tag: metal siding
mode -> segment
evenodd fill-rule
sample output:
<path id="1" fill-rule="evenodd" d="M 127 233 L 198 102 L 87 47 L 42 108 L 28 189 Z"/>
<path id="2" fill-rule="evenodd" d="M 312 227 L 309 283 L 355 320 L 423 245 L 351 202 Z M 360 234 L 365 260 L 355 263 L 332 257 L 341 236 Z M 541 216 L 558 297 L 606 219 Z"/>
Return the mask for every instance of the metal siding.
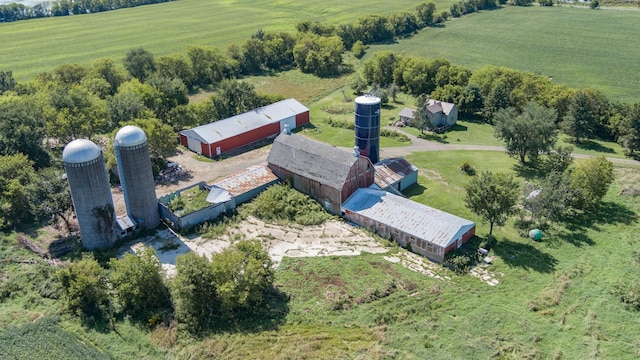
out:
<path id="1" fill-rule="evenodd" d="M 201 150 L 198 152 L 201 153 L 202 155 L 209 156 L 210 156 L 209 145 L 204 143 L 201 143 Z"/>
<path id="2" fill-rule="evenodd" d="M 215 149 L 218 145 L 221 149 L 221 153 L 230 152 L 228 151 L 234 150 L 252 143 L 278 134 L 280 130 L 280 123 L 273 123 L 246 132 L 211 144 L 211 149 Z"/>
<path id="3" fill-rule="evenodd" d="M 187 143 L 188 141 L 187 147 L 192 151 L 199 153 L 201 153 L 201 143 L 199 140 L 189 137 L 187 137 Z"/>
<path id="4" fill-rule="evenodd" d="M 187 136 L 183 134 L 180 134 L 180 141 L 181 145 L 188 148 L 188 143 Z"/>
<path id="5" fill-rule="evenodd" d="M 302 113 L 295 116 L 295 119 L 296 127 L 309 123 L 309 111 L 306 111 Z"/>

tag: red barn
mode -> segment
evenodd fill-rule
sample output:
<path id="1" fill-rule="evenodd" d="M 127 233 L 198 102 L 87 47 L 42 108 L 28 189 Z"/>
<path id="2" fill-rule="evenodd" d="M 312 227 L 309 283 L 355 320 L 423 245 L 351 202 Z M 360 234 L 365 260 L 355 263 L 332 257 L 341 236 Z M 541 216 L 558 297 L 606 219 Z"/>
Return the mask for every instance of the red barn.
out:
<path id="1" fill-rule="evenodd" d="M 182 145 L 195 152 L 209 157 L 213 157 L 241 147 L 276 135 L 283 131 L 287 125 L 290 129 L 309 123 L 309 109 L 294 99 L 288 99 L 228 118 L 180 132 L 180 141 Z"/>

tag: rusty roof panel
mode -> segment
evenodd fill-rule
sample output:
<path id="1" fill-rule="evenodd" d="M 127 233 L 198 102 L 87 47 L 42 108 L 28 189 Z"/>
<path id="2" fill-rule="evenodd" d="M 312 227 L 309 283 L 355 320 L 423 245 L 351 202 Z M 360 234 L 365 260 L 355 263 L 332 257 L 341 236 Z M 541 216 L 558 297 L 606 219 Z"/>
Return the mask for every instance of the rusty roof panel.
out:
<path id="1" fill-rule="evenodd" d="M 213 184 L 228 191 L 231 195 L 236 196 L 245 193 L 278 180 L 274 173 L 268 168 L 266 164 L 253 166 L 243 171 L 230 176 Z"/>
<path id="2" fill-rule="evenodd" d="M 374 165 L 375 171 L 375 182 L 379 187 L 383 189 L 401 180 L 406 176 L 413 172 L 419 170 L 404 158 L 392 158 L 390 159 L 385 159 L 379 162 Z"/>

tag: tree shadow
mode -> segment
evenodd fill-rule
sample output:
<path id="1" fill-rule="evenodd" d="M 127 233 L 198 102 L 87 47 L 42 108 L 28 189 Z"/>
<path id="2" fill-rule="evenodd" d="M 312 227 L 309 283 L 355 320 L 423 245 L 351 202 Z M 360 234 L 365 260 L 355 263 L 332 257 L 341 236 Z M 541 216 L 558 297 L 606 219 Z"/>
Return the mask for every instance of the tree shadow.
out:
<path id="1" fill-rule="evenodd" d="M 573 144 L 577 147 L 584 150 L 592 150 L 597 152 L 610 153 L 615 153 L 614 149 L 611 148 L 598 143 L 592 140 L 583 140 L 583 141 Z"/>
<path id="2" fill-rule="evenodd" d="M 449 143 L 449 141 L 443 138 L 441 135 L 423 132 L 419 134 L 418 133 L 418 138 L 424 139 L 425 140 L 432 141 L 440 143 L 447 144 Z"/>
<path id="3" fill-rule="evenodd" d="M 422 195 L 425 191 L 427 188 L 422 185 L 418 183 L 415 183 L 403 191 L 402 190 L 403 195 L 404 195 L 408 198 L 415 196 Z"/>
<path id="4" fill-rule="evenodd" d="M 619 224 L 630 225 L 638 220 L 638 216 L 634 211 L 619 203 L 607 201 L 602 201 L 597 208 L 592 211 L 576 212 L 569 218 L 565 220 L 567 229 L 577 231 L 583 231 L 589 229 L 600 230 L 600 225 L 606 224 L 611 225 Z"/>
<path id="5" fill-rule="evenodd" d="M 530 180 L 543 178 L 546 174 L 538 165 L 537 163 L 530 162 L 523 164 L 519 163 L 513 164 L 513 168 L 517 175 L 529 181 Z"/>
<path id="6" fill-rule="evenodd" d="M 495 254 L 499 256 L 508 266 L 520 268 L 527 270 L 531 270 L 542 273 L 550 273 L 554 271 L 558 261 L 555 257 L 538 249 L 531 244 L 516 242 L 503 238 L 496 243 L 492 248 Z"/>
<path id="7" fill-rule="evenodd" d="M 468 127 L 457 123 L 455 124 L 449 128 L 448 132 L 464 132 L 468 131 Z"/>

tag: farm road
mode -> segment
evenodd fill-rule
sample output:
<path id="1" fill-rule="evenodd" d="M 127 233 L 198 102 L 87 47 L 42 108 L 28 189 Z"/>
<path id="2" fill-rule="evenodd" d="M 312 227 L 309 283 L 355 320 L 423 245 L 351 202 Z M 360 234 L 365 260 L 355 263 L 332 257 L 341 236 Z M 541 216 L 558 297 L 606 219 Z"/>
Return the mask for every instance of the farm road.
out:
<path id="1" fill-rule="evenodd" d="M 409 137 L 412 143 L 408 146 L 381 148 L 380 153 L 380 159 L 387 158 L 405 156 L 415 152 L 432 151 L 460 150 L 475 151 L 505 151 L 505 148 L 501 146 L 477 145 L 468 145 L 449 143 L 441 143 L 420 138 L 394 127 L 384 127 L 390 130 L 396 131 Z M 632 159 L 627 159 L 608 157 L 606 158 L 613 163 L 637 165 L 640 165 L 640 162 Z M 574 154 L 572 155 L 576 158 L 588 158 L 593 157 L 592 155 L 580 154 Z"/>

